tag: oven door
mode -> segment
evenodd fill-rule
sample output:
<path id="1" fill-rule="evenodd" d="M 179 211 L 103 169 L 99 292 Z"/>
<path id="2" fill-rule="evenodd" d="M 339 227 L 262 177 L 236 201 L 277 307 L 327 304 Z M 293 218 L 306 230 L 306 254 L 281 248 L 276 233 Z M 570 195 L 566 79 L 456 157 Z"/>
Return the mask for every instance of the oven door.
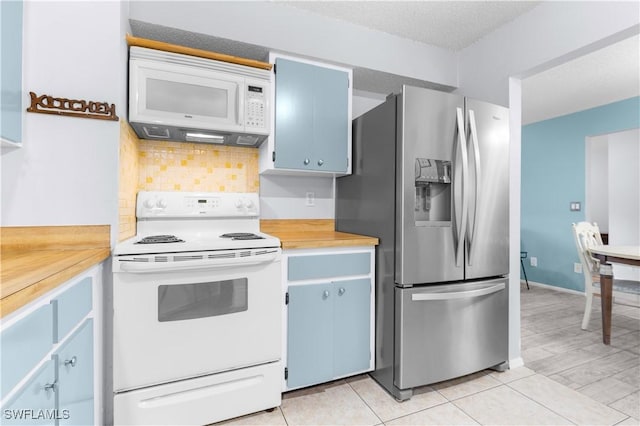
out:
<path id="1" fill-rule="evenodd" d="M 212 264 L 174 270 L 166 263 L 159 272 L 122 272 L 122 268 L 114 265 L 113 327 L 114 345 L 114 391 L 118 392 L 279 360 L 281 356 L 281 272 L 280 253 L 278 248 L 276 257 L 262 263 L 247 257 L 246 263 Z"/>

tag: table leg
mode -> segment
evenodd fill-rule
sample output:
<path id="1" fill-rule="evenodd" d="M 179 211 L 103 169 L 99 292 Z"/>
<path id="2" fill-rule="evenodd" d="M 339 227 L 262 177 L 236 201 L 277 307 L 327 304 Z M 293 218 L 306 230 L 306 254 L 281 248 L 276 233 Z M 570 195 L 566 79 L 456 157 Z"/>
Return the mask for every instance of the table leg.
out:
<path id="1" fill-rule="evenodd" d="M 610 345 L 611 328 L 612 302 L 613 274 L 611 265 L 607 263 L 600 265 L 600 276 L 601 298 L 603 343 L 606 345 Z"/>

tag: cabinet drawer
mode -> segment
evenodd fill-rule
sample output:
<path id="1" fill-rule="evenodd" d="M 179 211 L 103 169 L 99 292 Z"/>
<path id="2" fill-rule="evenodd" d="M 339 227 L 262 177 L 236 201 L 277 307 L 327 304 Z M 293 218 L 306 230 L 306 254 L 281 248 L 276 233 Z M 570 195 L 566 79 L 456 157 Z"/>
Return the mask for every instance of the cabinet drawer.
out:
<path id="1" fill-rule="evenodd" d="M 321 279 L 340 276 L 367 275 L 370 273 L 371 263 L 370 253 L 364 253 L 335 254 L 306 256 L 290 256 L 288 260 L 288 280 L 291 281 L 311 279 Z"/>
<path id="2" fill-rule="evenodd" d="M 70 331 L 75 326 L 92 310 L 92 277 L 87 277 L 63 293 L 52 301 L 56 311 L 57 320 L 55 329 L 55 334 L 54 338 L 56 343 L 65 337 Z"/>
<path id="3" fill-rule="evenodd" d="M 53 343 L 53 310 L 51 305 L 44 305 L 2 332 L 0 336 L 0 346 L 2 353 L 0 362 L 1 382 L 1 392 L 2 398 L 51 350 Z"/>
<path id="4" fill-rule="evenodd" d="M 56 399 L 54 390 L 50 386 L 55 383 L 55 362 L 52 360 L 47 361 L 13 398 L 2 408 L 2 425 L 56 425 L 55 417 Z"/>

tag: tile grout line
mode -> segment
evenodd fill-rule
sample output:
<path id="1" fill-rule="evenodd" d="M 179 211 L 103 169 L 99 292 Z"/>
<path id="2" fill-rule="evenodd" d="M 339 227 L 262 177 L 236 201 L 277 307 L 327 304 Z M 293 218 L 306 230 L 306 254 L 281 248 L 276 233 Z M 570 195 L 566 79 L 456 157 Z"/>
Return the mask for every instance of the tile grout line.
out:
<path id="1" fill-rule="evenodd" d="M 378 424 L 385 424 L 385 423 L 375 411 L 357 391 L 352 385 L 351 387 L 351 383 L 345 380 L 345 381 L 349 386 L 352 390 L 360 399 L 371 411 L 378 419 L 381 422 Z M 366 373 L 365 373 L 368 378 L 370 378 L 370 376 Z"/>
<path id="2" fill-rule="evenodd" d="M 577 425 L 577 424 L 568 419 L 564 416 L 551 408 L 540 402 L 535 400 L 527 395 L 509 385 L 512 383 L 526 378 L 533 377 L 533 376 L 528 376 L 524 378 L 515 380 L 506 384 L 508 388 L 519 394 L 525 398 L 546 409 L 566 420 L 570 424 Z M 556 383 L 566 387 L 566 386 L 559 383 L 545 375 L 536 373 L 541 376 L 548 378 Z"/>

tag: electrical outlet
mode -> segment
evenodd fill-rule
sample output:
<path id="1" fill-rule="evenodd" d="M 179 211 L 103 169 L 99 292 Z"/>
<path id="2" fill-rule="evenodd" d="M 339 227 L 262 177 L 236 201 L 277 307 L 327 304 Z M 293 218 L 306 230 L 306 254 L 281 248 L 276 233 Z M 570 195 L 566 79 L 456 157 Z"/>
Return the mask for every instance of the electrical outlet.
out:
<path id="1" fill-rule="evenodd" d="M 580 263 L 574 263 L 574 272 L 578 274 L 582 274 L 582 264 Z"/>
<path id="2" fill-rule="evenodd" d="M 306 200 L 305 205 L 310 207 L 315 206 L 315 193 L 313 192 L 306 192 Z"/>
<path id="3" fill-rule="evenodd" d="M 536 267 L 538 266 L 538 262 L 537 257 L 531 257 L 530 260 L 530 264 L 532 267 Z"/>

